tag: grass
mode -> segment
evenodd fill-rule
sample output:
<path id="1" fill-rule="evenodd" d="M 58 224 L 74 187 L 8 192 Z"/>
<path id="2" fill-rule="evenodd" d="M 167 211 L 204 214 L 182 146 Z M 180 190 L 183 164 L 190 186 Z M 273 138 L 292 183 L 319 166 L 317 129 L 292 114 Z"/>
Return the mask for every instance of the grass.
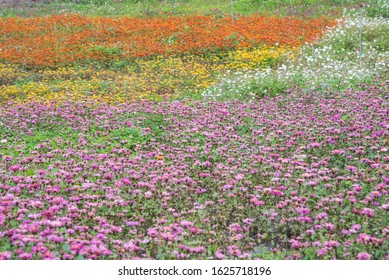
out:
<path id="1" fill-rule="evenodd" d="M 35 4 L 23 2 L 16 7 L 8 6 L 4 7 L 0 12 L 0 17 L 12 17 L 16 16 L 29 17 L 41 16 L 60 13 L 74 13 L 98 16 L 140 16 L 144 17 L 157 16 L 162 16 L 168 14 L 210 14 L 218 16 L 222 16 L 234 14 L 236 17 L 240 14 L 245 15 L 256 13 L 278 14 L 282 16 L 313 17 L 325 15 L 332 17 L 340 16 L 345 8 L 350 9 L 357 9 L 361 3 L 366 2 L 359 0 L 311 0 L 307 1 L 299 0 L 234 0 L 231 7 L 231 0 L 184 0 L 178 1 L 164 0 L 124 0 L 120 1 L 104 0 L 59 0 L 48 3 L 40 3 L 38 0 Z M 389 12 L 385 5 L 384 0 L 371 0 L 367 9 L 369 16 L 376 16 L 381 15 L 385 17 L 389 17 Z"/>

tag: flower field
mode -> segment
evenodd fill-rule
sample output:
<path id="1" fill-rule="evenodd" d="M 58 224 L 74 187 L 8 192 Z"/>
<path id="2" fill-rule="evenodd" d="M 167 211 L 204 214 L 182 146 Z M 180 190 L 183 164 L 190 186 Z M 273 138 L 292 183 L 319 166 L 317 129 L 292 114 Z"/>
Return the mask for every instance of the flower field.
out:
<path id="1" fill-rule="evenodd" d="M 277 43 L 281 45 L 297 46 L 304 42 L 309 42 L 316 38 L 331 21 L 325 19 L 301 20 L 290 17 L 283 18 L 264 16 L 247 16 L 233 21 L 228 17 L 220 19 L 208 16 L 194 16 L 144 19 L 132 18 L 120 18 L 116 19 L 100 17 L 94 18 L 76 15 L 63 15 L 43 18 L 22 19 L 18 18 L 3 19 L 0 23 L 0 46 L 1 52 L 0 59 L 29 66 L 38 66 L 55 67 L 81 60 L 113 61 L 128 58 L 147 57 L 155 55 L 194 53 L 201 53 L 238 47 L 245 47 L 259 45 L 273 45 Z"/>
<path id="2" fill-rule="evenodd" d="M 228 99 L 233 98 L 245 98 L 255 92 L 258 96 L 258 91 L 267 94 L 278 94 L 287 89 L 292 85 L 302 88 L 311 89 L 323 86 L 330 86 L 340 90 L 357 85 L 364 82 L 371 82 L 373 77 L 378 76 L 389 80 L 389 42 L 387 34 L 389 33 L 389 20 L 384 18 L 367 18 L 363 20 L 363 28 L 362 49 L 365 54 L 359 59 L 359 48 L 360 40 L 359 35 L 360 19 L 353 17 L 344 17 L 337 26 L 327 31 L 325 35 L 319 41 L 301 46 L 300 53 L 294 55 L 296 59 L 281 60 L 276 68 L 266 67 L 262 69 L 247 71 L 240 69 L 234 69 L 220 76 L 217 82 L 203 90 L 201 94 L 207 97 Z"/>
<path id="3" fill-rule="evenodd" d="M 59 107 L 35 104 L 4 107 L 0 114 L 4 137 L 9 140 L 1 145 L 1 190 L 0 211 L 2 258 L 10 258 L 12 248 L 13 258 L 28 259 L 78 258 L 99 259 L 155 258 L 201 259 L 302 258 L 331 259 L 388 258 L 389 212 L 388 99 L 389 84 L 385 83 L 339 93 L 292 91 L 287 97 L 265 98 L 254 104 L 235 102 L 197 102 L 186 104 L 182 102 L 140 103 L 116 106 L 81 103 Z"/>
<path id="4" fill-rule="evenodd" d="M 214 260 L 237 259 L 304 259 L 389 260 L 389 39 L 389 22 L 383 11 L 379 17 L 364 16 L 362 31 L 360 19 L 350 12 L 341 18 L 260 14 L 252 12 L 233 16 L 202 14 L 160 14 L 156 16 L 121 17 L 64 13 L 45 16 L 0 18 L 0 260 L 36 260 L 201 259 Z M 366 10 L 371 13 L 383 10 L 386 3 L 377 0 Z"/>
<path id="5" fill-rule="evenodd" d="M 200 92 L 217 83 L 219 79 L 218 77 L 228 70 L 252 70 L 270 66 L 275 67 L 296 53 L 297 48 L 285 47 L 269 47 L 265 46 L 252 49 L 246 48 L 228 51 L 221 57 L 216 54 L 206 57 L 202 56 L 188 55 L 181 57 L 167 57 L 159 56 L 149 60 L 136 59 L 130 64 L 126 64 L 120 69 L 109 69 L 103 68 L 96 71 L 96 67 L 65 67 L 54 69 L 46 69 L 35 71 L 22 72 L 21 68 L 13 64 L 0 64 L 0 79 L 4 83 L 1 87 L 0 102 L 6 103 L 9 99 L 19 103 L 31 101 L 60 104 L 70 100 L 77 101 L 86 99 L 101 102 L 116 103 L 131 102 L 135 100 L 162 100 L 167 97 L 174 98 L 193 92 Z"/>
<path id="6" fill-rule="evenodd" d="M 69 100 L 79 101 L 85 98 L 112 103 L 130 102 L 138 99 L 163 100 L 167 96 L 171 98 L 199 92 L 217 82 L 217 78 L 228 70 L 251 70 L 267 67 L 275 67 L 298 50 L 299 46 L 321 36 L 324 27 L 334 25 L 335 21 L 322 18 L 311 20 L 262 16 L 243 17 L 233 22 L 228 18 L 219 19 L 208 16 L 194 16 L 144 19 L 128 18 L 113 19 L 100 17 L 96 18 L 72 15 L 63 15 L 44 18 L 23 19 L 13 18 L 0 21 L 0 61 L 0 79 L 1 83 L 0 102 L 7 102 L 10 98 L 20 102 L 31 101 L 54 102 L 59 103 Z"/>

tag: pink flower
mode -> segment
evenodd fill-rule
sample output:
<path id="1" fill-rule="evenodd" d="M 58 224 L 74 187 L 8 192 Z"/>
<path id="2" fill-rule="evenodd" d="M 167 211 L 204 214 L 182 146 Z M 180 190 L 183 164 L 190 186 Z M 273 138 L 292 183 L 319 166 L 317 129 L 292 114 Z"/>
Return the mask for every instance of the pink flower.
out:
<path id="1" fill-rule="evenodd" d="M 318 214 L 317 214 L 315 218 L 317 220 L 328 219 L 328 214 L 326 212 L 322 212 Z"/>
<path id="2" fill-rule="evenodd" d="M 241 259 L 249 259 L 251 256 L 252 255 L 248 253 L 244 253 L 238 257 Z"/>
<path id="3" fill-rule="evenodd" d="M 291 248 L 296 249 L 300 249 L 302 247 L 302 243 L 296 240 L 292 239 L 291 241 L 290 239 L 291 247 Z"/>
<path id="4" fill-rule="evenodd" d="M 215 253 L 215 257 L 218 259 L 224 259 L 225 257 L 225 256 L 222 252 L 221 250 L 217 250 Z"/>
<path id="5" fill-rule="evenodd" d="M 364 209 L 359 211 L 360 214 L 366 216 L 370 217 L 374 217 L 374 210 L 369 208 L 364 208 Z"/>
<path id="6" fill-rule="evenodd" d="M 158 236 L 158 231 L 154 228 L 150 228 L 147 230 L 147 234 L 152 237 L 154 237 Z"/>
<path id="7" fill-rule="evenodd" d="M 34 223 L 28 226 L 28 231 L 33 234 L 35 234 L 39 232 L 40 230 L 40 225 L 38 223 Z"/>
<path id="8" fill-rule="evenodd" d="M 256 206 L 261 206 L 265 204 L 265 202 L 261 200 L 259 200 L 255 197 L 253 198 L 251 198 L 250 201 L 252 203 Z"/>
<path id="9" fill-rule="evenodd" d="M 131 251 L 137 251 L 141 248 L 137 246 L 136 245 L 133 241 L 128 241 L 130 242 L 125 243 L 123 247 L 125 249 Z"/>
<path id="10" fill-rule="evenodd" d="M 71 246 L 70 250 L 72 251 L 70 252 L 77 253 L 84 248 L 84 245 L 80 243 L 73 243 Z"/>
<path id="11" fill-rule="evenodd" d="M 98 239 L 103 240 L 107 238 L 105 234 L 99 233 L 96 235 L 97 240 Z"/>
<path id="12" fill-rule="evenodd" d="M 231 255 L 240 256 L 241 254 L 241 252 L 236 245 L 231 245 L 233 246 L 228 246 L 227 248 L 229 252 Z"/>
<path id="13" fill-rule="evenodd" d="M 310 230 L 306 230 L 306 233 L 309 235 L 313 235 L 315 232 L 315 230 L 309 229 Z"/>
<path id="14" fill-rule="evenodd" d="M 357 257 L 358 260 L 370 260 L 371 256 L 371 255 L 365 252 L 362 252 L 358 254 Z"/>
<path id="15" fill-rule="evenodd" d="M 7 251 L 3 251 L 5 252 L 0 252 L 0 260 L 9 260 L 11 257 L 11 252 Z"/>
<path id="16" fill-rule="evenodd" d="M 185 220 L 183 220 L 180 222 L 181 226 L 186 227 L 192 226 L 195 224 L 193 222 Z"/>
<path id="17" fill-rule="evenodd" d="M 14 165 L 10 167 L 10 169 L 13 173 L 14 172 L 18 171 L 21 167 L 21 165 L 17 164 L 19 165 Z"/>
<path id="18" fill-rule="evenodd" d="M 141 224 L 139 222 L 133 221 L 129 221 L 125 223 L 127 224 L 126 225 L 130 226 L 131 227 L 139 226 Z"/>
<path id="19" fill-rule="evenodd" d="M 325 241 L 324 243 L 324 246 L 328 248 L 337 247 L 341 246 L 340 245 L 340 243 L 336 241 L 332 240 L 328 241 L 329 242 Z"/>
<path id="20" fill-rule="evenodd" d="M 354 187 L 353 188 L 356 193 L 359 193 L 362 189 L 362 187 L 356 184 L 352 186 Z"/>
<path id="21" fill-rule="evenodd" d="M 300 215 L 309 214 L 310 214 L 310 209 L 308 208 L 298 208 L 297 211 Z"/>
<path id="22" fill-rule="evenodd" d="M 359 231 L 361 228 L 362 227 L 358 224 L 355 224 L 351 226 L 350 231 L 351 233 L 355 233 Z"/>
<path id="23" fill-rule="evenodd" d="M 333 231 L 335 229 L 335 225 L 331 223 L 325 223 L 324 227 L 328 230 L 331 231 Z"/>
<path id="24" fill-rule="evenodd" d="M 334 121 L 336 121 L 340 119 L 341 115 L 339 114 L 335 114 L 332 119 Z"/>
<path id="25" fill-rule="evenodd" d="M 144 193 L 145 198 L 151 198 L 153 195 L 151 191 L 148 191 Z"/>
<path id="26" fill-rule="evenodd" d="M 367 244 L 370 243 L 371 239 L 372 241 L 372 237 L 368 234 L 362 233 L 361 235 L 360 233 L 357 239 L 358 242 L 363 244 Z"/>
<path id="27" fill-rule="evenodd" d="M 131 180 L 127 178 L 122 178 L 121 181 L 123 183 L 127 186 L 130 186 L 131 184 Z"/>
<path id="28" fill-rule="evenodd" d="M 32 259 L 32 254 L 28 253 L 20 253 L 18 257 L 23 260 L 28 260 Z"/>
<path id="29" fill-rule="evenodd" d="M 64 254 L 62 258 L 66 260 L 70 260 L 74 258 L 72 254 Z"/>
<path id="30" fill-rule="evenodd" d="M 232 240 L 236 240 L 237 241 L 242 239 L 246 236 L 243 234 L 237 234 L 233 236 L 232 239 Z"/>
<path id="31" fill-rule="evenodd" d="M 254 221 L 254 219 L 250 218 L 246 218 L 248 219 L 244 219 L 243 222 L 245 224 L 252 224 Z"/>
<path id="32" fill-rule="evenodd" d="M 195 234 L 200 230 L 196 227 L 192 227 L 189 229 L 192 234 Z"/>
<path id="33" fill-rule="evenodd" d="M 321 248 L 323 249 L 316 250 L 316 252 L 318 256 L 322 256 L 325 255 L 326 251 L 327 252 L 326 248 Z"/>
<path id="34" fill-rule="evenodd" d="M 201 253 L 205 252 L 205 247 L 203 246 L 198 246 L 200 247 L 191 248 L 191 250 L 189 251 L 196 253 Z"/>
<path id="35" fill-rule="evenodd" d="M 240 232 L 242 231 L 242 227 L 237 223 L 234 223 L 229 226 L 229 230 L 232 232 Z"/>
<path id="36" fill-rule="evenodd" d="M 313 246 L 318 247 L 322 247 L 322 243 L 318 241 L 314 241 L 312 244 Z"/>

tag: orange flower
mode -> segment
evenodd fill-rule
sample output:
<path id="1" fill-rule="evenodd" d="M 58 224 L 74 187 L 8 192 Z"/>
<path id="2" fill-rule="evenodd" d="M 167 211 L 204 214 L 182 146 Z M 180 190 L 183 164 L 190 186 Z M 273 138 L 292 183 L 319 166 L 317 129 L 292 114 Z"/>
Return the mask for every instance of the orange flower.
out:
<path id="1" fill-rule="evenodd" d="M 152 18 L 146 19 L 125 17 L 121 18 L 89 17 L 78 15 L 57 15 L 49 17 L 25 19 L 21 18 L 0 18 L 0 60 L 31 66 L 56 67 L 81 61 L 97 60 L 104 62 L 115 60 L 126 60 L 143 57 L 150 57 L 158 55 L 182 55 L 188 53 L 197 54 L 234 48 L 275 44 L 291 46 L 298 46 L 305 42 L 311 42 L 320 35 L 325 27 L 334 25 L 335 21 L 322 18 L 307 20 L 286 17 L 282 18 L 262 15 L 248 16 L 243 16 L 233 22 L 230 18 L 219 19 L 211 16 L 190 16 L 163 18 Z"/>
<path id="2" fill-rule="evenodd" d="M 155 157 L 159 160 L 163 160 L 164 156 L 163 158 L 163 155 L 158 155 Z"/>

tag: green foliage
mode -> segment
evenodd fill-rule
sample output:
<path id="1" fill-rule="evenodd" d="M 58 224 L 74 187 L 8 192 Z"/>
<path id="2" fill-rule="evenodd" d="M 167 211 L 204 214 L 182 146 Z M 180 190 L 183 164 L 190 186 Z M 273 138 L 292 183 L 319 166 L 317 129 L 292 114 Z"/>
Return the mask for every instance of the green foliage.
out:
<path id="1" fill-rule="evenodd" d="M 162 115 L 152 114 L 148 115 L 147 115 L 141 126 L 145 128 L 149 128 L 154 133 L 152 134 L 156 137 L 161 136 L 164 134 L 164 127 L 166 124 L 164 119 Z"/>
<path id="2" fill-rule="evenodd" d="M 256 97 L 273 96 L 283 93 L 286 89 L 287 89 L 291 86 L 290 85 L 284 81 L 276 78 L 270 78 L 261 83 L 257 83 L 255 80 L 251 81 L 250 91 L 254 93 Z"/>
<path id="3" fill-rule="evenodd" d="M 203 0 L 184 0 L 180 1 L 160 0 L 123 0 L 119 1 L 107 0 L 59 0 L 44 4 L 39 1 L 26 3 L 22 1 L 17 7 L 7 6 L 0 11 L 0 16 L 10 17 L 19 16 L 28 17 L 67 12 L 91 15 L 114 16 L 163 16 L 167 13 L 172 14 L 195 14 L 202 13 L 219 17 L 230 15 L 233 11 L 234 15 L 259 13 L 278 14 L 282 16 L 315 17 L 324 15 L 331 16 L 340 16 L 344 8 L 357 8 L 361 4 L 360 0 L 265 0 L 234 0 L 231 8 L 231 0 L 215 0 L 211 1 Z M 368 16 L 378 16 L 389 17 L 389 10 L 386 0 L 371 0 L 366 8 Z"/>

